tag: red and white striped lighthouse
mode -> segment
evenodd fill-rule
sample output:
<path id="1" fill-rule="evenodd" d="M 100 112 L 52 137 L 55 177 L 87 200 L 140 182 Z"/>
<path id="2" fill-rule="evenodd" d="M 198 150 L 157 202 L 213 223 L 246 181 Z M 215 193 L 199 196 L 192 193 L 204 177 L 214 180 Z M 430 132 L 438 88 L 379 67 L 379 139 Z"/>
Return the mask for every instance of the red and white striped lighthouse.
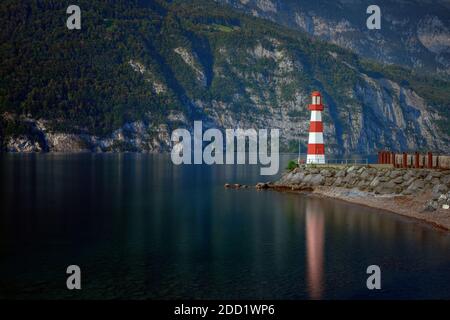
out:
<path id="1" fill-rule="evenodd" d="M 306 164 L 325 164 L 325 154 L 323 134 L 322 112 L 324 109 L 320 93 L 317 91 L 312 92 L 312 102 L 309 106 L 309 110 L 311 110 L 311 115 L 309 135 L 307 159 Z"/>

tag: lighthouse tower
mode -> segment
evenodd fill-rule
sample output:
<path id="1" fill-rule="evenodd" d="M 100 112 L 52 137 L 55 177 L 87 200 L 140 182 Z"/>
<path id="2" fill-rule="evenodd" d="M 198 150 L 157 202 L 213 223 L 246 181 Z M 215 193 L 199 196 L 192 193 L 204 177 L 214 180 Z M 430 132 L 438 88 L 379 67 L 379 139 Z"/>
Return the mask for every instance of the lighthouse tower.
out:
<path id="1" fill-rule="evenodd" d="M 312 93 L 312 102 L 309 106 L 309 110 L 311 110 L 311 115 L 309 135 L 308 146 L 307 159 L 306 164 L 325 164 L 325 155 L 323 134 L 322 112 L 324 108 L 322 104 L 322 99 L 320 94 L 317 90 Z"/>

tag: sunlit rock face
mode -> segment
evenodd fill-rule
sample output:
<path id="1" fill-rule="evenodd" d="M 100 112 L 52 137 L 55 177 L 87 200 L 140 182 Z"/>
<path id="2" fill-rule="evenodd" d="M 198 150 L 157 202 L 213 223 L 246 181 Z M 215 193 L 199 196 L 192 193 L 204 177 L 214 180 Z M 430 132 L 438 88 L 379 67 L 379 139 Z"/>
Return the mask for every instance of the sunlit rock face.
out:
<path id="1" fill-rule="evenodd" d="M 382 19 L 381 31 L 368 30 L 365 23 L 368 16 L 366 13 L 367 3 L 360 1 L 346 0 L 336 1 L 332 0 L 316 1 L 295 1 L 279 0 L 275 1 L 249 0 L 215 0 L 215 1 L 228 4 L 237 9 L 250 13 L 255 16 L 266 18 L 294 29 L 298 29 L 325 40 L 352 50 L 366 57 L 376 59 L 381 62 L 398 64 L 406 66 L 435 72 L 443 76 L 450 76 L 450 4 L 446 1 L 388 1 L 376 2 L 381 9 Z"/>
<path id="2" fill-rule="evenodd" d="M 308 110 L 311 91 L 321 91 L 325 107 L 323 117 L 326 154 L 340 155 L 373 153 L 386 148 L 396 151 L 430 150 L 434 152 L 450 153 L 448 82 L 426 77 L 424 82 L 408 71 L 367 61 L 352 51 L 310 36 L 301 30 L 366 55 L 408 64 L 412 56 L 417 66 L 430 67 L 419 52 L 442 56 L 444 62 L 447 46 L 448 19 L 439 15 L 439 2 L 432 14 L 424 10 L 418 23 L 412 23 L 411 10 L 400 3 L 383 11 L 382 31 L 365 31 L 366 9 L 356 2 L 322 2 L 323 8 L 312 2 L 262 0 L 223 1 L 251 14 L 245 14 L 211 1 L 209 10 L 201 10 L 194 0 L 159 9 L 135 8 L 133 2 L 124 3 L 127 14 L 113 23 L 121 32 L 109 30 L 109 37 L 101 37 L 87 29 L 86 41 L 97 48 L 99 58 L 89 62 L 55 58 L 50 52 L 36 58 L 29 47 L 36 42 L 53 44 L 59 48 L 68 48 L 68 57 L 79 42 L 65 43 L 54 33 L 44 32 L 38 33 L 27 23 L 24 35 L 6 33 L 7 45 L 12 48 L 19 42 L 25 58 L 19 59 L 12 49 L 3 53 L 13 75 L 4 72 L 0 101 L 8 101 L 0 105 L 0 149 L 11 151 L 111 151 L 166 152 L 173 148 L 170 136 L 174 129 L 185 128 L 192 131 L 194 121 L 201 120 L 206 128 L 280 129 L 280 151 L 306 152 L 310 114 Z M 120 37 L 112 37 L 115 33 L 128 34 L 132 45 L 124 46 Z M 49 78 L 48 82 L 36 81 L 33 87 L 27 87 L 30 72 L 36 79 Z M 103 5 L 98 1 L 87 13 L 104 18 L 95 7 Z M 131 15 L 141 27 L 132 28 L 126 23 Z M 289 26 L 271 23 L 254 15 L 271 19 Z M 60 11 L 48 4 L 50 12 L 59 15 Z M 400 34 L 408 29 L 409 42 Z M 419 72 L 420 76 L 436 74 L 432 72 Z M 15 21 L 7 20 L 6 25 L 13 26 Z M 17 3 L 17 11 L 26 4 Z M 79 73 L 79 67 L 90 72 Z M 38 22 L 40 15 L 31 15 Z M 45 72 L 38 66 L 46 64 Z"/>

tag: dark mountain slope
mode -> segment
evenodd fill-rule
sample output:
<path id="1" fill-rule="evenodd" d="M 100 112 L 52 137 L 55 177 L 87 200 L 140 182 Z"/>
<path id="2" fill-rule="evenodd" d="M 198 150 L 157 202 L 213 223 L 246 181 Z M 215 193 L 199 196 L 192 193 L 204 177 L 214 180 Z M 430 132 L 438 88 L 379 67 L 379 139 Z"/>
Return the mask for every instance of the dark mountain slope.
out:
<path id="1" fill-rule="evenodd" d="M 24 151 L 48 150 L 52 151 L 101 150 L 161 151 L 170 149 L 170 131 L 178 127 L 192 128 L 193 121 L 202 119 L 207 125 L 222 128 L 281 128 L 283 148 L 295 151 L 299 140 L 307 141 L 309 117 L 307 107 L 310 92 L 317 89 L 322 91 L 327 106 L 324 117 L 326 144 L 329 152 L 373 152 L 380 148 L 449 151 L 449 83 L 428 77 L 420 77 L 406 69 L 385 66 L 364 60 L 342 48 L 312 39 L 306 34 L 237 12 L 209 1 L 176 1 L 168 3 L 164 1 L 78 1 L 82 11 L 82 30 L 70 32 L 65 26 L 67 1 L 31 1 L 23 4 L 8 0 L 0 4 L 2 23 L 0 51 L 0 90 L 1 138 L 4 149 Z"/>

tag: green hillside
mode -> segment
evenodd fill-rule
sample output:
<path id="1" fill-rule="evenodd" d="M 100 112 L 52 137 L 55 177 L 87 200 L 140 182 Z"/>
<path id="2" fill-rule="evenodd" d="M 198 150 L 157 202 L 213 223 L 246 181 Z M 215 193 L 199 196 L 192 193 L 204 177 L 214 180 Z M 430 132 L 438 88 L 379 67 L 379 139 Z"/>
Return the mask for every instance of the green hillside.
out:
<path id="1" fill-rule="evenodd" d="M 195 119 L 205 119 L 221 127 L 239 123 L 278 126 L 269 119 L 280 119 L 279 123 L 289 123 L 300 128 L 308 122 L 308 114 L 305 105 L 308 93 L 317 89 L 323 92 L 328 107 L 324 119 L 333 126 L 327 134 L 330 147 L 336 149 L 345 144 L 346 151 L 372 151 L 381 146 L 377 132 L 388 132 L 394 124 L 384 123 L 383 116 L 365 105 L 364 99 L 368 86 L 361 73 L 375 79 L 390 79 L 426 100 L 426 111 L 436 115 L 436 128 L 428 128 L 445 139 L 450 135 L 449 119 L 450 83 L 416 75 L 411 71 L 360 60 L 355 54 L 336 46 L 312 39 L 303 33 L 239 13 L 207 1 L 77 1 L 82 11 L 82 30 L 69 31 L 65 26 L 69 1 L 21 1 L 3 0 L 0 5 L 2 20 L 0 47 L 0 134 L 4 145 L 7 137 L 36 136 L 36 128 L 25 119 L 45 119 L 48 131 L 108 137 L 113 131 L 139 120 L 147 124 L 149 133 L 159 124 L 168 124 L 170 128 L 181 125 L 188 126 Z M 422 136 L 430 134 L 416 127 L 415 120 L 405 113 L 405 126 L 400 133 L 403 138 L 413 134 L 417 148 L 443 149 L 442 144 L 433 145 L 433 136 L 421 144 Z M 356 111 L 366 123 L 370 122 L 370 133 L 350 133 L 355 125 L 351 117 Z M 396 92 L 386 89 L 381 95 L 400 108 L 415 107 L 403 103 Z M 295 145 L 296 134 L 284 135 L 284 146 Z M 185 115 L 187 121 L 169 119 L 172 113 Z M 401 143 L 400 139 L 384 143 L 393 147 Z"/>

